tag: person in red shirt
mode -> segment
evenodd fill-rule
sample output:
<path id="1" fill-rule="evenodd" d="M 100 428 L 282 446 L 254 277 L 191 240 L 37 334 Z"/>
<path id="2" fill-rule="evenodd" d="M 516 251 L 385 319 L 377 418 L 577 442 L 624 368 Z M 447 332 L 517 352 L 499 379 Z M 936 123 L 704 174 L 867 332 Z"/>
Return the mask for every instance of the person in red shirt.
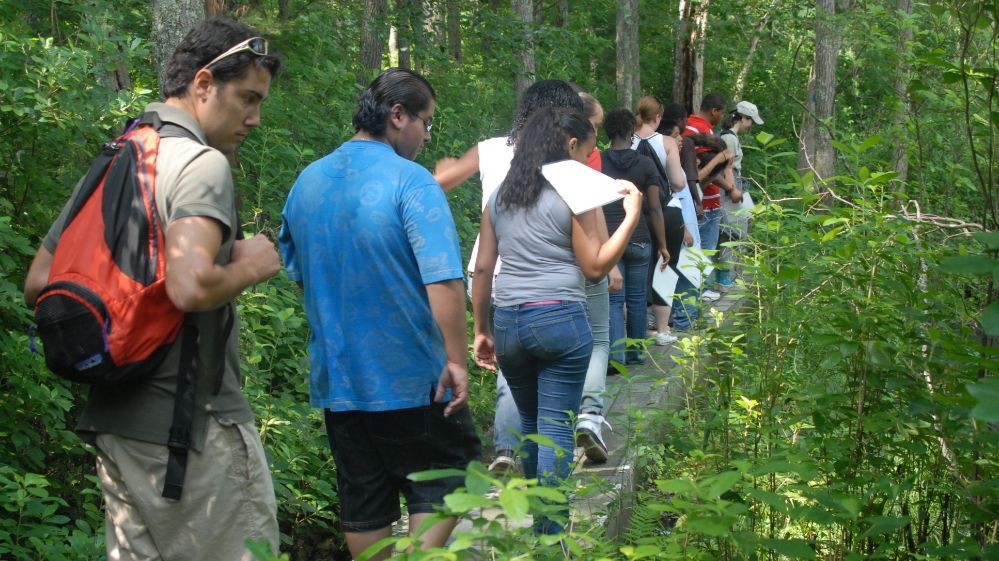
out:
<path id="1" fill-rule="evenodd" d="M 721 193 L 723 189 L 733 201 L 738 202 L 743 197 L 741 192 L 736 186 L 730 170 L 724 176 L 705 184 L 706 177 L 699 176 L 703 215 L 697 218 L 702 250 L 716 250 L 720 234 L 721 206 Z M 725 116 L 727 103 L 724 97 L 717 93 L 709 93 L 702 100 L 699 112 L 688 117 L 686 127 L 682 134 L 686 136 L 697 134 L 714 135 L 713 127 L 719 125 Z M 714 290 L 705 290 L 702 294 L 702 299 L 709 301 L 717 300 L 721 295 Z"/>

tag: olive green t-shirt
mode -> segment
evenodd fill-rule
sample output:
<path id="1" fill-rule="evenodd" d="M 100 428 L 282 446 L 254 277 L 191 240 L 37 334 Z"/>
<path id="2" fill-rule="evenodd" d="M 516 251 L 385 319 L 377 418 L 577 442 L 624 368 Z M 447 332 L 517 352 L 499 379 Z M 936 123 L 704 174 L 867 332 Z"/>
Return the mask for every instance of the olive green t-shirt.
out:
<path id="1" fill-rule="evenodd" d="M 215 262 L 220 265 L 228 264 L 238 224 L 231 171 L 226 157 L 219 151 L 189 138 L 161 138 L 156 165 L 155 185 L 157 209 L 164 232 L 172 221 L 185 217 L 198 216 L 214 218 L 222 226 L 223 242 Z M 91 387 L 88 401 L 75 430 L 92 443 L 97 433 L 106 433 L 166 445 L 172 420 L 180 346 L 175 344 L 159 368 L 145 380 L 118 387 Z M 253 415 L 241 390 L 238 349 L 239 321 L 235 316 L 229 337 L 225 339 L 225 325 L 229 313 L 235 315 L 235 304 L 231 303 L 217 310 L 190 314 L 198 329 L 199 335 L 191 448 L 201 451 L 206 433 L 206 415 L 210 413 L 220 420 L 241 423 L 253 420 Z M 158 113 L 162 121 L 175 123 L 194 133 L 202 142 L 206 142 L 205 135 L 193 117 L 185 111 L 160 103 L 151 103 L 145 109 Z M 66 206 L 43 240 L 44 247 L 54 253 L 68 212 Z M 217 394 L 219 362 L 225 359 L 220 389 Z"/>

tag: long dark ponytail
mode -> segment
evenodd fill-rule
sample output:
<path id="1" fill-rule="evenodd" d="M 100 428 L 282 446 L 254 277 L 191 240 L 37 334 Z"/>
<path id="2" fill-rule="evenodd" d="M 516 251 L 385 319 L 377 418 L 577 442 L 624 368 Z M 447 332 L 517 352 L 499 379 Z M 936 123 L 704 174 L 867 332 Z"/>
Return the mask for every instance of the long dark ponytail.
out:
<path id="1" fill-rule="evenodd" d="M 521 130 L 510 169 L 499 188 L 497 196 L 497 207 L 509 209 L 530 209 L 536 204 L 541 192 L 548 182 L 541 173 L 541 167 L 546 164 L 569 158 L 566 144 L 569 138 L 577 138 L 579 142 L 585 142 L 596 136 L 592 126 L 581 111 L 570 109 L 539 110 L 530 116 Z"/>

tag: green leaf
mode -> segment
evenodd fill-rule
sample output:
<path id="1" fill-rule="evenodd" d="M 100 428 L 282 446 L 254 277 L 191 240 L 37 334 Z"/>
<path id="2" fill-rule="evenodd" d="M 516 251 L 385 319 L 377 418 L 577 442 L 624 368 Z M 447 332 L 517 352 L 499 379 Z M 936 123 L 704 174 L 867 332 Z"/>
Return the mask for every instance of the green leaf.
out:
<path id="1" fill-rule="evenodd" d="M 732 488 L 741 477 L 742 473 L 735 470 L 723 472 L 710 478 L 707 491 L 705 498 L 712 499 L 719 497 L 724 493 Z"/>
<path id="2" fill-rule="evenodd" d="M 995 261 L 984 255 L 962 255 L 949 258 L 943 261 L 941 265 L 947 272 L 952 274 L 983 275 L 991 274 L 995 265 Z"/>
<path id="3" fill-rule="evenodd" d="M 990 250 L 999 250 L 999 231 L 992 231 L 988 232 L 976 232 L 972 234 L 972 237 L 985 245 Z"/>
<path id="4" fill-rule="evenodd" d="M 448 469 L 443 469 L 429 470 L 413 473 L 408 476 L 408 479 L 415 482 L 427 481 L 452 477 L 464 477 L 467 473 L 463 470 L 450 468 Z"/>
<path id="5" fill-rule="evenodd" d="M 988 422 L 999 422 L 999 379 L 992 377 L 987 377 L 974 384 L 968 384 L 966 388 L 976 401 L 976 406 L 970 411 L 970 416 Z"/>
<path id="6" fill-rule="evenodd" d="M 529 503 L 528 497 L 522 490 L 507 488 L 501 491 L 499 501 L 507 518 L 516 523 L 522 522 L 528 513 Z"/>
<path id="7" fill-rule="evenodd" d="M 871 523 L 870 528 L 862 534 L 862 537 L 872 537 L 896 530 L 909 524 L 910 521 L 908 517 L 873 516 L 866 520 Z"/>
<path id="8" fill-rule="evenodd" d="M 552 502 L 563 503 L 567 501 L 566 495 L 554 488 L 548 487 L 534 486 L 536 487 L 529 487 L 523 490 L 524 493 L 529 496 L 535 496 Z"/>
<path id="9" fill-rule="evenodd" d="M 800 539 L 764 539 L 759 542 L 761 546 L 772 549 L 776 552 L 792 559 L 816 559 L 816 552 L 811 548 L 808 541 Z"/>
<path id="10" fill-rule="evenodd" d="M 445 496 L 444 501 L 447 506 L 451 511 L 463 514 L 468 512 L 477 508 L 487 508 L 493 505 L 493 501 L 489 500 L 482 496 L 463 493 L 453 493 Z"/>
<path id="11" fill-rule="evenodd" d="M 756 136 L 756 140 L 762 145 L 766 146 L 770 141 L 774 139 L 774 135 L 761 131 Z"/>

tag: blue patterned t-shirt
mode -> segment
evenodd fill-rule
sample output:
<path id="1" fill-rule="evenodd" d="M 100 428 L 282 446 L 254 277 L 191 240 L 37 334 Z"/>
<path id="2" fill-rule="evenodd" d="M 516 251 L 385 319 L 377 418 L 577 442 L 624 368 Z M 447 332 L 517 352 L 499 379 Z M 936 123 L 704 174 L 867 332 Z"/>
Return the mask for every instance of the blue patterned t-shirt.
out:
<path id="1" fill-rule="evenodd" d="M 463 277 L 458 237 L 444 193 L 427 169 L 396 154 L 389 145 L 375 141 L 351 140 L 305 169 L 295 182 L 285 206 L 279 244 L 289 278 L 303 283 L 306 313 L 312 330 L 310 341 L 310 403 L 314 407 L 340 411 L 378 411 L 402 409 L 427 405 L 446 360 L 442 337 L 431 311 L 425 285 Z"/>

